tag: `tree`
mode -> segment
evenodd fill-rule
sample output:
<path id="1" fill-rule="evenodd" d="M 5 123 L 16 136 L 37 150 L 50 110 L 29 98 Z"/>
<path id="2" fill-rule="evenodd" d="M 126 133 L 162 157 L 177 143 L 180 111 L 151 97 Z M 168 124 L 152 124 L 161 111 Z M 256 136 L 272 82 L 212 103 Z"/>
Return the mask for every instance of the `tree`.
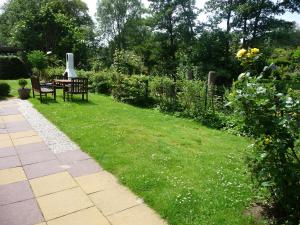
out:
<path id="1" fill-rule="evenodd" d="M 118 49 L 123 49 L 125 44 L 124 30 L 129 23 L 134 20 L 141 17 L 142 8 L 140 0 L 98 0 L 97 15 L 97 20 L 99 23 L 99 27 L 100 37 L 102 41 L 107 43 L 112 40 L 115 40 Z"/>
<path id="2" fill-rule="evenodd" d="M 93 40 L 93 23 L 88 14 L 88 7 L 80 0 L 74 0 L 70 1 L 66 0 L 32 0 L 26 1 L 14 0 L 10 0 L 4 7 L 3 13 L 0 16 L 0 26 L 5 31 L 11 31 L 1 33 L 2 39 L 6 40 L 6 44 L 15 45 L 23 49 L 28 52 L 34 50 L 51 51 L 62 59 L 65 57 L 65 53 L 70 51 L 74 52 L 76 56 L 75 59 L 77 64 L 86 65 L 88 54 L 88 49 L 90 44 Z"/>

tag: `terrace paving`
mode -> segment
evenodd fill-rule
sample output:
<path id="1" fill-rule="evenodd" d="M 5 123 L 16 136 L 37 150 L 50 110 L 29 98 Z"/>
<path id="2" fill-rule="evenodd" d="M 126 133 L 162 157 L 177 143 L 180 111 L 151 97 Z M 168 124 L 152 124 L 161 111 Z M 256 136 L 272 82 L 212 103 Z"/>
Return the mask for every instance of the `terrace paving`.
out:
<path id="1" fill-rule="evenodd" d="M 0 225 L 7 225 L 166 225 L 167 223 L 163 220 L 139 198 L 129 190 L 118 182 L 117 178 L 108 172 L 103 170 L 99 165 L 78 147 L 54 128 L 52 124 L 35 111 L 36 118 L 42 118 L 44 123 L 49 123 L 44 130 L 34 121 L 24 112 L 24 103 L 27 110 L 29 107 L 28 102 L 12 99 L 10 100 L 0 101 Z M 45 139 L 49 137 L 51 141 Z"/>

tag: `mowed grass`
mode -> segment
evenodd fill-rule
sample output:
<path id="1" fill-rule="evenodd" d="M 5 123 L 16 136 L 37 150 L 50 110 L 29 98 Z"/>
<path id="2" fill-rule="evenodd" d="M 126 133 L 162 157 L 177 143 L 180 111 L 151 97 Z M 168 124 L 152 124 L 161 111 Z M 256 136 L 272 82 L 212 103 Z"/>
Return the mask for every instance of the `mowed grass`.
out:
<path id="1" fill-rule="evenodd" d="M 225 132 L 210 129 L 193 121 L 164 114 L 152 109 L 142 109 L 114 101 L 111 97 L 90 94 L 90 103 L 78 101 L 64 103 L 61 96 L 60 92 L 56 103 L 50 100 L 45 104 L 41 104 L 37 98 L 30 100 L 38 110 L 63 131 L 85 151 L 97 160 L 103 168 L 113 173 L 127 186 L 138 195 L 172 225 L 199 225 L 206 224 L 210 225 L 256 224 L 252 219 L 243 214 L 255 195 L 244 163 L 244 155 L 246 147 L 250 144 L 249 140 L 231 135 Z"/>

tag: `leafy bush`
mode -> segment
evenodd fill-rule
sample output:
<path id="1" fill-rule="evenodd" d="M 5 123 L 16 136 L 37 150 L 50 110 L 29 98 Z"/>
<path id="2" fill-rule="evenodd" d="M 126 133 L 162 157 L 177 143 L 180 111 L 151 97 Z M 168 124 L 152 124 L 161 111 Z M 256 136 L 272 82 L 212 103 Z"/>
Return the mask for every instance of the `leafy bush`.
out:
<path id="1" fill-rule="evenodd" d="M 20 79 L 18 82 L 19 86 L 23 88 L 28 84 L 27 80 L 24 79 Z"/>
<path id="2" fill-rule="evenodd" d="M 27 54 L 27 58 L 32 68 L 36 69 L 36 70 L 38 74 L 36 75 L 43 75 L 44 70 L 47 68 L 47 61 L 48 63 L 47 55 L 41 51 L 37 50 L 35 50 Z"/>
<path id="3" fill-rule="evenodd" d="M 113 68 L 114 68 L 119 72 L 123 74 L 127 74 L 128 75 L 142 73 L 145 69 L 143 61 L 141 57 L 136 54 L 132 51 L 127 51 L 123 50 L 119 51 L 117 50 L 114 55 L 114 59 Z"/>
<path id="4" fill-rule="evenodd" d="M 148 92 L 148 77 L 143 75 L 134 75 L 130 76 L 120 75 L 116 75 L 118 76 L 114 77 L 112 90 L 112 94 L 114 98 L 120 101 L 125 102 L 132 104 L 139 105 L 143 105 L 147 104 L 149 99 Z"/>
<path id="5" fill-rule="evenodd" d="M 63 67 L 48 67 L 45 71 L 46 77 L 47 75 L 47 80 L 51 80 L 58 76 L 62 76 L 64 74 L 65 70 L 65 68 Z"/>
<path id="6" fill-rule="evenodd" d="M 15 56 L 0 56 L 0 79 L 6 80 L 7 79 L 17 79 L 23 77 L 27 77 L 28 75 L 28 73 L 25 65 L 21 59 L 19 57 Z"/>
<path id="7" fill-rule="evenodd" d="M 184 115 L 190 117 L 196 118 L 203 114 L 203 111 L 205 111 L 205 85 L 206 84 L 201 81 L 183 80 L 180 84 L 180 92 L 178 92 L 178 101 L 182 110 Z"/>
<path id="8" fill-rule="evenodd" d="M 10 91 L 10 86 L 6 83 L 0 83 L 0 95 L 1 97 L 5 97 L 9 95 Z"/>
<path id="9" fill-rule="evenodd" d="M 117 75 L 118 74 L 114 71 L 107 71 L 109 70 L 101 72 L 95 73 L 92 77 L 92 88 L 94 92 L 106 94 L 111 94 L 113 85 L 113 80 L 117 80 L 115 79 L 114 79 Z"/>
<path id="10" fill-rule="evenodd" d="M 248 157 L 248 164 L 254 179 L 260 186 L 269 190 L 270 196 L 275 206 L 290 224 L 298 224 L 300 219 L 300 154 L 300 134 L 299 130 L 300 102 L 300 95 L 290 89 L 286 91 L 286 94 L 278 91 L 276 82 L 270 80 L 268 83 L 262 82 L 261 77 L 250 77 L 249 74 L 244 74 L 235 84 L 229 96 L 230 103 L 234 110 L 234 114 L 241 126 L 256 139 L 254 144 Z"/>
<path id="11" fill-rule="evenodd" d="M 177 97 L 176 92 L 177 87 L 175 82 L 171 79 L 167 77 L 153 77 L 155 78 L 151 79 L 150 84 L 149 83 L 151 95 L 156 101 L 159 107 L 162 111 L 175 111 L 179 109 L 179 105 Z"/>

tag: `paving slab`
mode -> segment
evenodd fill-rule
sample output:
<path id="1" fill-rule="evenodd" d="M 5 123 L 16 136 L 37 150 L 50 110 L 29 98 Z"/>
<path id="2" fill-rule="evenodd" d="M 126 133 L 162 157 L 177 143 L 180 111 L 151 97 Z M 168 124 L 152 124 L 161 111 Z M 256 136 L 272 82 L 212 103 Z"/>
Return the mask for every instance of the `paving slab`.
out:
<path id="1" fill-rule="evenodd" d="M 33 143 L 24 145 L 16 146 L 15 145 L 15 150 L 16 150 L 18 154 L 33 152 L 41 151 L 45 150 L 49 150 L 48 146 L 43 142 L 39 142 L 37 143 Z"/>
<path id="2" fill-rule="evenodd" d="M 89 159 L 85 160 L 79 161 L 72 163 L 74 164 L 68 164 L 69 168 L 66 170 L 74 177 L 75 177 L 96 173 L 102 170 L 98 163 L 97 163 L 92 159 Z"/>
<path id="3" fill-rule="evenodd" d="M 71 213 L 93 206 L 92 202 L 90 200 L 83 191 L 79 188 L 72 188 L 74 189 L 70 189 L 52 194 L 44 196 L 37 198 L 37 200 L 41 209 L 46 220 L 46 221 L 54 219 L 68 214 Z"/>
<path id="4" fill-rule="evenodd" d="M 0 206 L 0 224 L 3 225 L 31 225 L 39 223 L 43 221 L 44 221 L 43 217 L 35 199 L 32 199 L 24 201 L 15 203 L 2 206 Z"/>
<path id="5" fill-rule="evenodd" d="M 19 158 L 16 156 L 10 156 L 6 157 L 0 158 L 0 170 L 3 169 L 13 168 L 16 167 L 21 166 L 21 164 Z"/>
<path id="6" fill-rule="evenodd" d="M 25 118 L 20 114 L 16 114 L 18 115 L 11 115 L 1 116 L 2 121 L 5 123 L 15 122 L 20 121 L 25 121 Z"/>
<path id="7" fill-rule="evenodd" d="M 16 139 L 12 139 L 12 141 L 14 145 L 14 146 L 27 145 L 25 144 L 39 143 L 43 141 L 43 139 L 39 136 L 32 136 L 30 137 L 24 137 Z"/>
<path id="8" fill-rule="evenodd" d="M 56 158 L 55 154 L 50 151 L 38 151 L 36 152 L 28 152 L 19 154 L 19 157 L 21 161 L 22 165 L 26 165 L 33 164 L 41 162 L 49 161 L 57 159 Z"/>
<path id="9" fill-rule="evenodd" d="M 45 176 L 56 173 L 64 171 L 64 168 L 63 168 L 58 160 L 54 160 L 50 161 L 33 164 L 27 165 L 23 167 L 28 179 L 31 179 L 39 177 Z"/>
<path id="10" fill-rule="evenodd" d="M 0 148 L 0 157 L 4 157 L 16 155 L 17 154 L 14 147 L 3 147 L 5 148 Z"/>
<path id="11" fill-rule="evenodd" d="M 112 225 L 167 225 L 167 223 L 160 218 L 154 211 L 142 203 L 141 205 L 136 206 L 118 213 L 110 216 L 108 216 L 108 218 Z"/>
<path id="12" fill-rule="evenodd" d="M 58 173 L 38 178 L 33 179 L 29 181 L 31 185 L 33 191 L 36 197 L 38 197 L 49 194 L 73 188 L 79 185 L 77 185 L 77 184 L 68 172 L 60 172 L 62 173 Z"/>
<path id="13" fill-rule="evenodd" d="M 0 116 L 14 115 L 19 114 L 20 114 L 20 111 L 19 111 L 17 106 L 12 106 L 8 107 L 5 107 L 0 110 Z"/>
<path id="14" fill-rule="evenodd" d="M 32 128 L 30 124 L 26 121 L 17 121 L 19 122 L 15 122 L 5 123 L 7 132 L 11 133 L 18 132 L 27 131 L 32 130 Z"/>
<path id="15" fill-rule="evenodd" d="M 11 138 L 12 139 L 24 138 L 25 137 L 37 136 L 39 134 L 36 131 L 32 130 L 27 130 L 29 131 L 24 131 L 12 133 L 9 133 L 9 135 Z"/>
<path id="16" fill-rule="evenodd" d="M 25 180 L 27 179 L 22 167 L 15 167 L 17 168 L 13 168 L 0 170 L 0 185 L 3 185 L 12 183 Z"/>
<path id="17" fill-rule="evenodd" d="M 88 175 L 77 177 L 75 178 L 78 183 L 83 190 L 88 194 L 89 194 L 100 191 L 113 188 L 117 186 L 119 186 L 119 184 L 116 178 L 111 174 L 105 171 L 102 171 L 100 172 Z"/>
<path id="18" fill-rule="evenodd" d="M 1 140 L 0 143 L 0 148 L 13 147 L 13 143 L 12 143 L 11 139 L 3 139 L 5 140 Z"/>
<path id="19" fill-rule="evenodd" d="M 64 163 L 72 163 L 78 161 L 86 160 L 92 158 L 87 154 L 79 150 L 75 150 L 73 151 L 69 151 L 61 153 L 59 153 L 56 155 L 59 160 Z"/>
<path id="20" fill-rule="evenodd" d="M 136 196 L 126 188 L 121 186 L 117 187 L 113 187 L 109 189 L 92 194 L 89 195 L 91 199 L 97 207 L 101 210 L 104 215 L 110 215 L 121 211 L 132 207 L 143 203 L 143 201 Z"/>
<path id="21" fill-rule="evenodd" d="M 28 182 L 29 181 L 22 181 L 18 182 L 0 186 L 0 205 L 4 205 L 8 204 L 22 201 L 34 198 L 32 191 Z"/>
<path id="22" fill-rule="evenodd" d="M 73 213 L 54 220 L 48 221 L 48 225 L 110 225 L 110 224 L 106 218 L 100 213 L 96 207 L 90 207 L 92 208 L 85 209 L 78 212 Z"/>

